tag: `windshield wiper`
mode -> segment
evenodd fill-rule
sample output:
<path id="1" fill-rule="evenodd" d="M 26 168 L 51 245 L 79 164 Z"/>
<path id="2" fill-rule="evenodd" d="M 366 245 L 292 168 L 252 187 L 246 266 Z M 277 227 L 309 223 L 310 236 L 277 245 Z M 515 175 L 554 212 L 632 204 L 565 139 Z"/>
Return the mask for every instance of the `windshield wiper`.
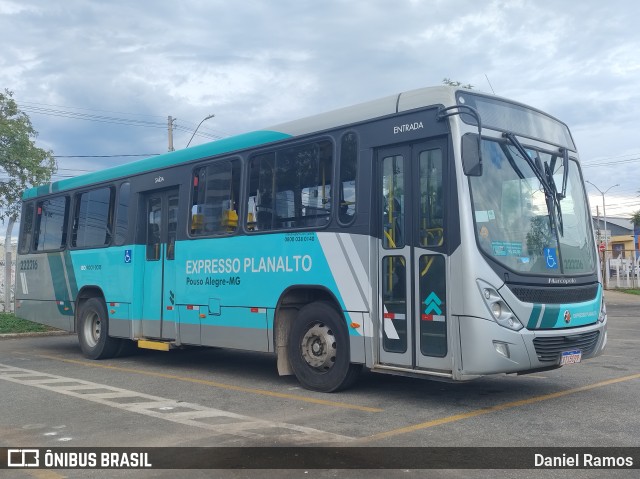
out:
<path id="1" fill-rule="evenodd" d="M 552 161 L 552 166 L 545 162 L 544 165 L 545 175 L 552 189 L 552 195 L 551 202 L 556 212 L 556 222 L 558 227 L 558 231 L 560 236 L 564 236 L 563 229 L 563 221 L 561 205 L 561 200 L 565 196 L 558 193 L 557 188 L 555 181 L 553 177 L 553 172 L 554 166 L 555 161 Z M 565 184 L 562 188 L 566 188 Z"/>
<path id="2" fill-rule="evenodd" d="M 545 194 L 545 200 L 552 228 L 555 225 L 558 232 L 563 236 L 563 224 L 560 200 L 553 177 L 553 173 L 546 162 L 543 167 L 538 156 L 535 162 L 529 155 L 514 134 L 506 131 L 503 135 L 515 148 L 529 166 L 542 186 Z M 563 189 L 567 187 L 563 178 Z"/>
<path id="3" fill-rule="evenodd" d="M 568 148 L 561 148 L 560 151 L 562 155 L 563 161 L 563 173 L 562 190 L 558 195 L 560 200 L 565 199 L 566 195 L 568 176 L 569 163 Z"/>
<path id="4" fill-rule="evenodd" d="M 503 135 L 516 149 L 529 166 L 542 186 L 546 196 L 553 196 L 553 188 L 549 184 L 543 174 L 542 165 L 535 163 L 531 158 L 514 134 L 506 131 Z"/>

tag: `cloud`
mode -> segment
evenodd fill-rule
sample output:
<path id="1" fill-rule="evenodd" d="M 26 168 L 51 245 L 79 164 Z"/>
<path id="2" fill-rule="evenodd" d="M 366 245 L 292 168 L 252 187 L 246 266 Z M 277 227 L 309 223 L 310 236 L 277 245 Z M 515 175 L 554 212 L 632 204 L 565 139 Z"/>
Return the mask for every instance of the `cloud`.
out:
<path id="1" fill-rule="evenodd" d="M 198 122 L 210 113 L 217 115 L 203 124 L 201 131 L 220 136 L 254 129 L 428 85 L 439 84 L 445 76 L 490 92 L 487 76 L 496 93 L 547 111 L 570 125 L 584 159 L 605 158 L 640 150 L 636 139 L 637 119 L 640 115 L 637 82 L 640 65 L 640 36 L 635 19 L 640 16 L 640 3 L 619 0 L 570 2 L 543 0 L 423 0 L 389 2 L 374 0 L 368 2 L 291 0 L 268 2 L 249 0 L 241 2 L 185 0 L 179 3 L 161 0 L 148 4 L 118 0 L 107 2 L 64 1 L 53 2 L 0 0 L 0 40 L 4 49 L 0 61 L 0 87 L 14 90 L 17 101 L 82 109 L 86 113 L 148 120 L 147 127 L 77 120 L 33 113 L 31 118 L 40 135 L 38 143 L 60 155 L 162 152 L 167 148 L 166 116 L 177 118 L 176 147 L 185 145 Z M 87 167 L 87 161 L 67 159 L 61 165 Z M 89 163 L 96 168 L 110 166 L 115 160 Z M 587 178 L 596 173 L 593 168 L 584 170 Z M 207 139 L 197 136 L 193 144 Z"/>

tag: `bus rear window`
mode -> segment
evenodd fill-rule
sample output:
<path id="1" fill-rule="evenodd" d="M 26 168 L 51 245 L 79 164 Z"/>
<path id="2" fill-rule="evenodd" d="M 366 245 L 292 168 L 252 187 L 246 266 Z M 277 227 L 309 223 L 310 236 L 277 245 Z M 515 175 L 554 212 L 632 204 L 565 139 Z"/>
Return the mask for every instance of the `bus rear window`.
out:
<path id="1" fill-rule="evenodd" d="M 34 203 L 27 203 L 24 207 L 23 217 L 21 222 L 22 224 L 22 230 L 20 235 L 19 244 L 19 253 L 24 254 L 28 253 L 32 241 L 33 235 L 33 225 L 34 207 Z"/>

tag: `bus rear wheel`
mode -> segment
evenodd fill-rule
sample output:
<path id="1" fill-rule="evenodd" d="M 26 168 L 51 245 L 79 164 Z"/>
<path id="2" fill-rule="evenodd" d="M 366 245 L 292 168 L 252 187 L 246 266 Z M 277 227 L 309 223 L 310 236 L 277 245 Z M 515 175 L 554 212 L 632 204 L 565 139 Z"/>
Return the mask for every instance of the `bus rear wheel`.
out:
<path id="1" fill-rule="evenodd" d="M 288 345 L 290 362 L 293 370 L 300 383 L 307 389 L 323 392 L 332 392 L 347 388 L 357 379 L 362 366 L 350 363 L 349 336 L 344 320 L 338 311 L 330 304 L 323 302 L 314 302 L 305 306 L 299 311 L 291 329 Z"/>
<path id="2" fill-rule="evenodd" d="M 93 297 L 84 302 L 80 308 L 77 329 L 80 346 L 85 356 L 91 359 L 105 359 L 113 357 L 119 352 L 122 340 L 108 336 L 108 319 L 106 305 L 102 299 Z"/>

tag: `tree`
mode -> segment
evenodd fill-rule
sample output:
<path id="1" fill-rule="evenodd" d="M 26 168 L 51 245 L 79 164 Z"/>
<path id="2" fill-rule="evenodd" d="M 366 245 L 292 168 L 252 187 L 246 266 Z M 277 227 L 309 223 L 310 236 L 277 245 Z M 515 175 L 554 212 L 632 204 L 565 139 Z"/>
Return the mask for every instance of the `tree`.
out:
<path id="1" fill-rule="evenodd" d="M 630 220 L 631 220 L 632 224 L 637 228 L 640 228 L 640 210 L 638 210 L 633 213 Z"/>
<path id="2" fill-rule="evenodd" d="M 7 218 L 12 223 L 17 220 L 20 212 L 20 200 L 23 191 L 30 186 L 48 182 L 56 169 L 55 159 L 52 152 L 36 147 L 34 142 L 38 134 L 34 129 L 28 116 L 18 108 L 17 102 L 12 98 L 13 92 L 5 89 L 4 93 L 0 93 L 0 167 L 8 178 L 0 179 L 0 219 L 4 222 Z"/>
<path id="3" fill-rule="evenodd" d="M 465 85 L 458 81 L 454 81 L 448 78 L 444 78 L 442 82 L 444 84 L 450 86 L 457 87 L 461 87 L 467 89 L 473 89 L 473 85 L 469 84 Z"/>

